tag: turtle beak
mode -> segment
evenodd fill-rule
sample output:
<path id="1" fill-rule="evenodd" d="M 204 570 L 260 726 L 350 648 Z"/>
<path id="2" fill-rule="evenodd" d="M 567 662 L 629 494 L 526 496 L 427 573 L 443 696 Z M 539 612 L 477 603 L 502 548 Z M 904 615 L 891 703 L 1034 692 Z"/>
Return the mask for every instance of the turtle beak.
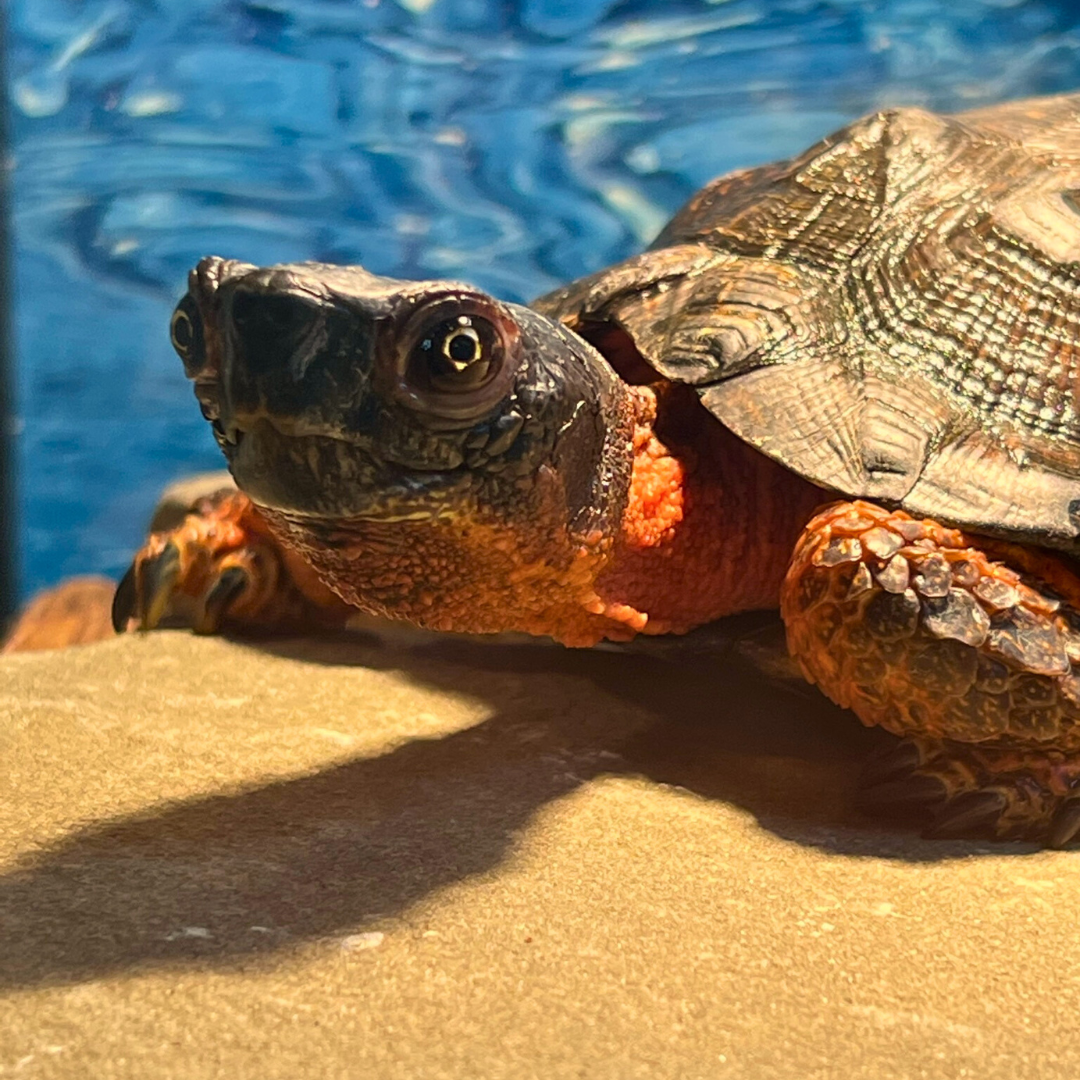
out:
<path id="1" fill-rule="evenodd" d="M 184 372 L 192 382 L 203 418 L 211 424 L 218 446 L 228 454 L 230 449 L 238 445 L 243 433 L 232 418 L 226 385 L 228 373 L 227 346 L 221 320 L 222 286 L 256 269 L 251 263 L 211 256 L 200 260 L 188 276 L 188 289 L 175 308 L 170 328 L 173 346 L 184 365 Z"/>
<path id="2" fill-rule="evenodd" d="M 220 365 L 220 352 L 215 331 L 217 327 L 220 289 L 225 282 L 255 269 L 253 265 L 214 257 L 206 257 L 189 273 L 188 290 L 175 309 L 171 320 L 171 336 L 173 346 L 183 361 L 186 375 L 196 383 L 218 377 Z"/>
<path id="3" fill-rule="evenodd" d="M 184 364 L 185 374 L 192 380 L 202 416 L 211 424 L 216 440 L 223 450 L 238 443 L 242 433 L 225 415 L 223 376 L 223 354 L 220 331 L 220 290 L 223 283 L 256 269 L 253 265 L 217 257 L 206 257 L 189 273 L 188 290 L 174 309 L 170 327 L 172 345 Z"/>

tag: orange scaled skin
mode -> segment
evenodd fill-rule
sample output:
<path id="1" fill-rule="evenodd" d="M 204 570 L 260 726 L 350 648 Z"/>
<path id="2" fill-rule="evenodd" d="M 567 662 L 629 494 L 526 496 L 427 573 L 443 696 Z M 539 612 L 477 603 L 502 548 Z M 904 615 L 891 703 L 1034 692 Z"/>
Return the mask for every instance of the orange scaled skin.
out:
<path id="1" fill-rule="evenodd" d="M 796 549 L 782 594 L 781 612 L 787 627 L 789 650 L 799 661 L 805 675 L 837 703 L 852 709 L 866 725 L 879 725 L 894 734 L 1013 746 L 1052 744 L 1056 751 L 1080 751 L 1080 675 L 1071 668 L 1072 659 L 1080 660 L 1080 643 L 1067 622 L 1076 608 L 1078 582 L 1054 556 L 1002 544 L 1013 556 L 1024 551 L 1029 568 L 1064 591 L 1065 605 L 1025 585 L 1017 571 L 987 555 L 994 545 L 930 521 L 915 521 L 907 514 L 859 501 L 826 507 L 808 526 Z M 946 570 L 943 588 L 924 595 L 939 595 L 947 589 L 970 614 L 949 634 L 934 633 L 921 610 L 916 591 L 932 562 Z M 1034 624 L 1044 622 L 1059 647 L 1029 652 L 1023 663 L 994 625 L 995 613 L 1019 611 Z M 859 557 L 827 556 L 831 545 L 854 544 Z M 881 585 L 894 559 L 903 565 L 901 580 Z M 893 614 L 873 616 L 870 608 L 884 600 L 893 605 Z"/>
<path id="2" fill-rule="evenodd" d="M 680 633 L 729 614 L 778 607 L 780 589 L 796 540 L 825 494 L 744 443 L 715 421 L 689 387 L 660 384 L 653 388 L 637 387 L 641 410 L 634 438 L 634 459 L 629 500 L 611 560 L 598 577 L 595 590 L 609 603 L 619 603 L 642 614 L 634 629 L 649 634 Z"/>
<path id="3" fill-rule="evenodd" d="M 629 389 L 626 450 L 634 455 L 627 502 L 618 528 L 608 535 L 597 529 L 582 537 L 567 530 L 562 478 L 546 465 L 507 520 L 488 517 L 474 506 L 457 506 L 452 515 L 420 522 L 352 521 L 318 528 L 305 519 L 262 510 L 284 546 L 300 552 L 344 601 L 370 613 L 409 620 L 431 629 L 480 633 L 519 631 L 550 636 L 570 646 L 589 646 L 603 639 L 625 640 L 639 633 L 678 633 L 733 612 L 775 606 L 792 547 L 822 493 L 740 442 L 705 412 L 692 390 L 665 385 Z"/>

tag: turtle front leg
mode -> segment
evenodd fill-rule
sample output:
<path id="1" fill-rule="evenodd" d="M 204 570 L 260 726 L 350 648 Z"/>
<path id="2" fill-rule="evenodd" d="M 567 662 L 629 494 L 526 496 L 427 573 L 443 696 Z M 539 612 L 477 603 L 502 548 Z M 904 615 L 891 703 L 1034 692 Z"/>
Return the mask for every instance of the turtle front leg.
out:
<path id="1" fill-rule="evenodd" d="M 1062 559 L 1049 554 L 986 540 L 859 501 L 828 506 L 809 523 L 799 541 L 782 589 L 781 605 L 790 650 L 807 678 L 839 705 L 852 709 L 864 724 L 880 726 L 910 740 L 869 766 L 859 802 L 864 810 L 890 816 L 909 814 L 928 824 L 928 835 L 977 835 L 1034 839 L 1061 847 L 1080 833 L 1080 583 Z"/>
<path id="2" fill-rule="evenodd" d="M 149 631 L 165 621 L 190 627 L 201 633 L 214 633 L 223 628 L 259 633 L 339 628 L 359 612 L 336 596 L 298 555 L 280 546 L 256 508 L 245 495 L 232 489 L 201 499 L 176 529 L 151 534 L 118 586 L 113 600 L 112 619 L 117 633 L 132 628 Z"/>

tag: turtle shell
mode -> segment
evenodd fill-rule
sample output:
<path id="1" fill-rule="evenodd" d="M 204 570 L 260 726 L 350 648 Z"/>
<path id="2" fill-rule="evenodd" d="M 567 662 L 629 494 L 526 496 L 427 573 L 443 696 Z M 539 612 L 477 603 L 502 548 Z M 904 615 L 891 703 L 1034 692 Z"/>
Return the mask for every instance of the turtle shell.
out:
<path id="1" fill-rule="evenodd" d="M 1080 553 L 1080 94 L 1009 104 L 947 117 L 912 108 L 885 110 L 859 120 L 789 161 L 731 174 L 708 184 L 676 215 L 647 252 L 541 298 L 534 306 L 609 350 L 613 332 L 664 378 L 694 385 L 706 407 L 740 437 L 809 480 L 845 496 L 869 498 L 966 528 Z"/>

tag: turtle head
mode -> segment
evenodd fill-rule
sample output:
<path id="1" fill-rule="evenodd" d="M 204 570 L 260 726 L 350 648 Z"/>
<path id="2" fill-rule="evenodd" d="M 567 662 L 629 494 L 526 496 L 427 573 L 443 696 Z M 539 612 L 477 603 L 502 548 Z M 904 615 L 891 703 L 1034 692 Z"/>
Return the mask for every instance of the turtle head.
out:
<path id="1" fill-rule="evenodd" d="M 470 286 L 444 281 L 398 281 L 354 268 L 303 262 L 267 268 L 210 257 L 198 263 L 172 319 L 172 341 L 234 476 L 286 543 L 300 549 L 336 591 L 361 608 L 441 626 L 454 605 L 492 606 L 476 590 L 499 575 L 534 575 L 534 593 L 556 588 L 550 577 L 570 578 L 584 546 L 598 556 L 620 521 L 629 481 L 633 408 L 629 391 L 594 349 L 570 330 L 526 308 L 501 302 Z M 449 619 L 454 629 L 530 629 L 508 610 L 540 599 L 501 594 L 502 615 Z M 571 588 L 589 593 L 584 577 Z"/>

